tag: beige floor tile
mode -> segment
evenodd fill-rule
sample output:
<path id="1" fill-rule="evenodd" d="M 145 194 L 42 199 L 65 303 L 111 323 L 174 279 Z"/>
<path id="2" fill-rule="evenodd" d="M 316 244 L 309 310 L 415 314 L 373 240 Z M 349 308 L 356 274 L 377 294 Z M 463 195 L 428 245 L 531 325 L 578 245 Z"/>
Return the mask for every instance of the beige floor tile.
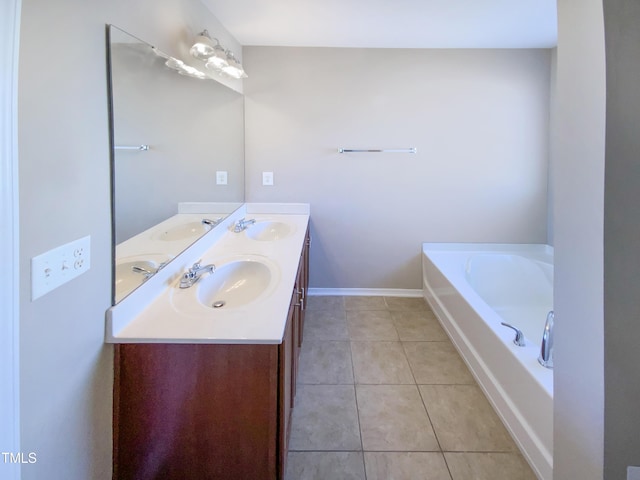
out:
<path id="1" fill-rule="evenodd" d="M 350 338 L 352 340 L 398 340 L 399 338 L 393 322 L 390 313 L 386 311 L 347 311 L 346 315 Z"/>
<path id="2" fill-rule="evenodd" d="M 448 342 L 403 342 L 403 346 L 412 371 L 417 384 L 475 384 L 475 381 L 468 369 L 456 350 L 452 343 Z"/>
<path id="3" fill-rule="evenodd" d="M 401 340 L 406 341 L 448 341 L 449 339 L 446 333 L 435 316 L 428 312 L 404 312 L 392 311 L 391 314 L 394 324 Z"/>
<path id="4" fill-rule="evenodd" d="M 306 310 L 344 310 L 344 296 L 338 296 L 308 295 L 307 297 L 307 301 Z"/>
<path id="5" fill-rule="evenodd" d="M 296 404 L 293 410 L 290 441 L 289 450 L 361 450 L 361 444 L 354 386 L 340 385 L 303 385 L 299 384 L 297 389 Z"/>
<path id="6" fill-rule="evenodd" d="M 392 342 L 382 341 L 369 342 L 365 341 L 354 341 L 351 345 L 355 382 L 361 384 L 415 384 L 414 378 L 401 343 L 397 341 Z"/>
<path id="7" fill-rule="evenodd" d="M 349 331 L 347 327 L 346 315 L 344 310 L 310 310 L 306 312 L 304 327 L 304 339 L 321 340 L 349 340 Z"/>
<path id="8" fill-rule="evenodd" d="M 417 388 L 413 385 L 356 385 L 356 391 L 364 451 L 438 451 L 439 447 Z"/>
<path id="9" fill-rule="evenodd" d="M 367 480 L 451 480 L 448 469 L 443 457 L 442 453 L 428 452 L 365 452 L 364 457 Z"/>
<path id="10" fill-rule="evenodd" d="M 379 296 L 348 296 L 344 297 L 345 305 L 346 310 L 387 310 L 387 307 L 383 297 Z"/>
<path id="11" fill-rule="evenodd" d="M 385 302 L 389 310 L 398 311 L 431 311 L 426 302 L 422 297 L 384 297 Z"/>
<path id="12" fill-rule="evenodd" d="M 345 341 L 324 341 L 307 339 L 304 343 L 300 355 L 300 360 L 298 378 L 298 382 L 302 384 L 354 384 L 354 379 L 350 343 Z"/>
<path id="13" fill-rule="evenodd" d="M 464 451 L 483 452 L 490 451 L 494 452 L 515 451 L 516 447 L 510 436 L 478 386 L 474 385 L 420 385 L 419 388 L 425 403 L 430 418 L 443 451 Z"/>
<path id="14" fill-rule="evenodd" d="M 522 456 L 518 453 L 454 453 L 450 452 L 445 454 L 446 459 L 453 478 L 453 480 L 536 480 L 536 476 Z"/>
<path id="15" fill-rule="evenodd" d="M 365 480 L 365 476 L 362 452 L 289 452 L 287 462 L 285 480 Z"/>

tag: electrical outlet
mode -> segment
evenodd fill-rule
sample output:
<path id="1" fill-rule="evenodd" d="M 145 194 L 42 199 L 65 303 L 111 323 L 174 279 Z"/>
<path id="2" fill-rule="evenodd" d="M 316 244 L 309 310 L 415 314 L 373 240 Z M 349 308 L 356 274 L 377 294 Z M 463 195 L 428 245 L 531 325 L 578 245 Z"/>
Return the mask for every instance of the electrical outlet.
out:
<path id="1" fill-rule="evenodd" d="M 263 186 L 273 186 L 274 184 L 274 177 L 273 172 L 263 172 L 263 180 L 262 182 Z"/>
<path id="2" fill-rule="evenodd" d="M 228 183 L 228 176 L 227 171 L 216 171 L 216 184 L 219 185 L 227 185 Z"/>
<path id="3" fill-rule="evenodd" d="M 74 278 L 89 270 L 90 266 L 90 236 L 84 237 L 56 248 L 32 258 L 31 263 L 32 300 L 34 300 Z"/>
<path id="4" fill-rule="evenodd" d="M 627 480 L 640 480 L 640 466 L 628 466 L 627 469 Z"/>

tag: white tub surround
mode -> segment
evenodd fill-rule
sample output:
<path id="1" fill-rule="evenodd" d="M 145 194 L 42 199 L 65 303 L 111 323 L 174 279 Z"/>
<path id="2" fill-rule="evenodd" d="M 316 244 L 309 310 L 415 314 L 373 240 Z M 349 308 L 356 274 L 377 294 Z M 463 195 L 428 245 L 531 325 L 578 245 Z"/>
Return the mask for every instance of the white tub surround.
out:
<path id="1" fill-rule="evenodd" d="M 424 295 L 489 400 L 540 479 L 551 479 L 553 468 L 553 372 L 537 362 L 546 315 L 553 307 L 553 248 L 545 245 L 491 244 L 450 244 L 424 243 L 423 248 L 423 281 Z M 514 332 L 500 323 L 509 322 L 524 332 L 526 345 L 522 347 L 514 345 Z"/>
<path id="2" fill-rule="evenodd" d="M 245 204 L 199 239 L 178 257 L 150 278 L 135 291 L 107 311 L 106 338 L 107 343 L 219 343 L 276 344 L 281 343 L 309 219 L 309 204 L 279 204 L 259 205 Z M 202 265 L 215 264 L 219 272 L 223 272 L 234 262 L 240 261 L 251 269 L 258 264 L 262 268 L 250 270 L 263 277 L 256 282 L 268 280 L 266 289 L 258 288 L 259 292 L 252 301 L 241 305 L 233 304 L 233 293 L 229 293 L 229 304 L 217 310 L 200 302 L 204 289 L 199 289 L 209 277 L 214 278 L 215 274 L 205 273 L 192 287 L 181 289 L 179 283 L 184 273 L 197 261 Z M 274 240 L 255 234 L 267 222 L 280 225 L 284 233 Z M 233 232 L 233 225 L 242 218 L 255 219 L 256 223 L 239 233 Z"/>

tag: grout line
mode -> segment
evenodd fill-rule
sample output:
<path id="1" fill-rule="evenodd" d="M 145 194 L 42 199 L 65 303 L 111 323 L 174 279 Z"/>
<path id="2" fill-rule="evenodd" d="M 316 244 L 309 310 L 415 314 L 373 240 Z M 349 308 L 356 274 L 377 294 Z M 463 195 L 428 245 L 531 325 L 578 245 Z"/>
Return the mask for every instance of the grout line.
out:
<path id="1" fill-rule="evenodd" d="M 453 480 L 453 475 L 449 466 L 445 454 L 444 456 L 445 451 L 442 447 L 441 443 L 439 438 L 428 411 L 425 400 L 419 387 L 417 386 L 419 394 L 426 412 L 433 431 L 439 447 L 448 472 L 451 479 Z"/>
<path id="2" fill-rule="evenodd" d="M 416 387 L 417 389 L 430 425 L 432 429 L 434 436 L 438 445 L 439 451 L 442 457 L 448 472 L 450 478 L 453 480 L 453 476 L 447 461 L 439 438 L 436 432 L 435 426 L 434 426 L 430 416 L 423 396 L 421 392 L 410 362 L 403 343 L 402 347 L 404 351 L 406 357 L 409 364 L 410 369 L 416 383 Z"/>
<path id="3" fill-rule="evenodd" d="M 366 465 L 364 455 L 364 450 L 362 430 L 361 422 L 360 417 L 360 411 L 358 402 L 357 391 L 357 385 L 356 374 L 353 359 L 353 353 L 351 343 L 349 340 L 349 350 L 351 362 L 351 366 L 353 379 L 354 397 L 355 397 L 356 409 L 358 420 L 358 425 L 360 437 L 360 441 L 362 454 L 362 463 L 364 475 L 364 480 L 367 480 Z M 346 317 L 346 310 L 345 315 Z"/>

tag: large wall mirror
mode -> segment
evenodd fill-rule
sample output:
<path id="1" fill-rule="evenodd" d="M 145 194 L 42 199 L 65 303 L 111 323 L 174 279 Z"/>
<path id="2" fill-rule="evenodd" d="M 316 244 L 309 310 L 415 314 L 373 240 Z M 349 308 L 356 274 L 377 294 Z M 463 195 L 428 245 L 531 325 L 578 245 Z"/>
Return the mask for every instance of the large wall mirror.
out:
<path id="1" fill-rule="evenodd" d="M 238 207 L 244 200 L 244 108 L 242 95 L 210 78 L 196 78 L 180 67 L 181 62 L 166 55 L 151 45 L 113 26 L 107 26 L 112 140 L 112 197 L 115 250 L 114 304 L 122 299 Z"/>

